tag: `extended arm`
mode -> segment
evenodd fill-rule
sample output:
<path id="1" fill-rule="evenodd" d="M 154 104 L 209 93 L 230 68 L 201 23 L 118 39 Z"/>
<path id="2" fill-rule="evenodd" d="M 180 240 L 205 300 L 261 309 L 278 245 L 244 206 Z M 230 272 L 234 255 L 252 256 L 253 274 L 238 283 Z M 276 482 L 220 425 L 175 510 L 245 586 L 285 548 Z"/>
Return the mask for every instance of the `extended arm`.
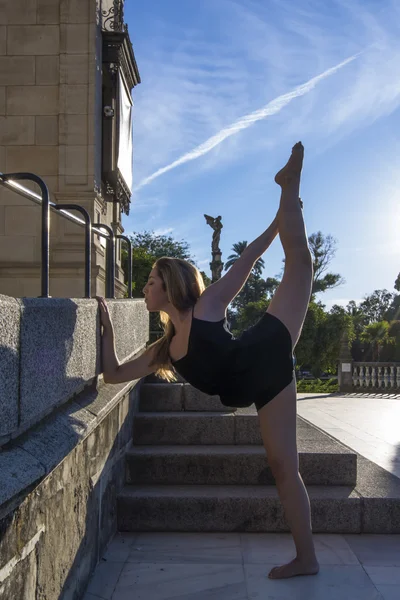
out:
<path id="1" fill-rule="evenodd" d="M 106 303 L 103 298 L 97 297 L 99 303 L 103 333 L 101 342 L 102 348 L 102 365 L 104 382 L 113 384 L 131 381 L 141 378 L 156 371 L 157 365 L 149 366 L 153 358 L 154 354 L 153 347 L 147 350 L 137 358 L 120 364 L 116 354 L 114 332 L 112 324 Z"/>

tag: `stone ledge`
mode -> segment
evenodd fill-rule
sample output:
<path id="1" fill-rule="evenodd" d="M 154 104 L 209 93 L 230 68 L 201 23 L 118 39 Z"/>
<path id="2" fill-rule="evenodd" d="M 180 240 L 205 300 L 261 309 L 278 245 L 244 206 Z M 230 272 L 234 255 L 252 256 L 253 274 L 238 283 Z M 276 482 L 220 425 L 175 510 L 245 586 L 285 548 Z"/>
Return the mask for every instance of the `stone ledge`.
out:
<path id="1" fill-rule="evenodd" d="M 0 407 L 3 417 L 0 424 L 0 446 L 17 437 L 51 413 L 56 408 L 69 401 L 76 394 L 81 392 L 100 372 L 100 320 L 97 300 L 57 298 L 29 298 L 15 299 L 0 295 L 0 314 L 5 320 L 0 330 L 1 359 L 0 364 L 0 383 L 5 382 L 0 388 Z M 148 313 L 142 300 L 121 299 L 117 300 L 107 300 L 114 328 L 117 354 L 121 362 L 142 353 L 148 340 Z"/>
<path id="2" fill-rule="evenodd" d="M 79 444 L 89 436 L 92 432 L 120 401 L 122 397 L 128 394 L 141 380 L 116 385 L 106 384 L 101 385 L 98 390 L 89 388 L 83 392 L 72 401 L 44 419 L 38 425 L 3 447 L 0 453 L 0 505 L 3 511 L 5 506 L 20 494 L 36 485 L 48 474 Z"/>

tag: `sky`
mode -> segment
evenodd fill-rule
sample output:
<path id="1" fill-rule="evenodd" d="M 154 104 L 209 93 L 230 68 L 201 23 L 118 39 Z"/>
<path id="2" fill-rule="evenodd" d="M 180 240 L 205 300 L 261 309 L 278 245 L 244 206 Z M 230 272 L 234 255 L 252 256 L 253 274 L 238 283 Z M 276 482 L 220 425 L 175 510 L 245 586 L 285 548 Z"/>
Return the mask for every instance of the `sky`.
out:
<path id="1" fill-rule="evenodd" d="M 329 309 L 335 304 L 345 305 L 351 300 L 358 302 L 378 288 L 395 293 L 394 283 L 400 270 L 400 4 L 395 0 L 201 0 L 135 0 L 125 0 L 125 14 L 142 83 L 133 89 L 134 111 L 134 181 L 130 215 L 122 219 L 126 234 L 146 231 L 172 236 L 175 241 L 186 241 L 197 267 L 210 275 L 212 229 L 206 223 L 204 215 L 222 216 L 221 249 L 224 263 L 232 252 L 234 243 L 256 239 L 273 221 L 279 206 L 279 188 L 274 182 L 274 175 L 287 161 L 293 144 L 301 139 L 305 148 L 301 188 L 307 236 L 319 231 L 336 239 L 336 253 L 327 271 L 340 274 L 346 283 L 316 296 Z M 264 254 L 263 278 L 281 276 L 284 254 L 279 235 Z"/>

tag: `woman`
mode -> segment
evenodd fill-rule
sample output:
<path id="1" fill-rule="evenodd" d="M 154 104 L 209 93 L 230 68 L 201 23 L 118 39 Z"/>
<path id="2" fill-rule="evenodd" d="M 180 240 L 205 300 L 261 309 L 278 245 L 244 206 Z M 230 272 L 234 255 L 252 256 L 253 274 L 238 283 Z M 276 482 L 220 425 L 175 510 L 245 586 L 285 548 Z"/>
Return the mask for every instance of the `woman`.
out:
<path id="1" fill-rule="evenodd" d="M 115 354 L 112 326 L 104 299 L 98 298 L 104 327 L 103 346 L 104 380 L 111 384 L 140 378 L 154 372 L 169 381 L 175 380 L 172 369 L 178 372 L 190 383 L 206 393 L 219 395 L 223 403 L 229 406 L 248 406 L 254 402 L 257 408 L 263 442 L 297 551 L 295 559 L 289 563 L 271 570 L 269 578 L 281 578 L 315 574 L 319 571 L 312 536 L 309 498 L 300 474 L 296 441 L 296 384 L 293 368 L 293 350 L 300 336 L 310 298 L 313 276 L 313 267 L 299 197 L 299 189 L 304 150 L 301 141 L 294 146 L 288 162 L 274 179 L 281 188 L 280 206 L 275 219 L 267 230 L 246 247 L 241 256 L 224 276 L 205 289 L 201 274 L 193 265 L 180 259 L 162 258 L 157 260 L 143 290 L 148 311 L 159 311 L 165 334 L 136 359 L 120 365 Z M 285 252 L 284 275 L 266 312 L 259 322 L 235 339 L 227 328 L 225 316 L 226 308 L 239 292 L 250 274 L 254 264 L 270 245 L 278 232 Z"/>

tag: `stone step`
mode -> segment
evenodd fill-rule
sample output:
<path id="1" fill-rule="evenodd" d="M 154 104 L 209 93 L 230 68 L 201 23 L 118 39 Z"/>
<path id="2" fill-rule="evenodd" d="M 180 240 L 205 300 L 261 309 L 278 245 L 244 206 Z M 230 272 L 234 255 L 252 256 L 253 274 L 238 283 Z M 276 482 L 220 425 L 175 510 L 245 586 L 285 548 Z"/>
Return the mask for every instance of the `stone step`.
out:
<path id="1" fill-rule="evenodd" d="M 154 412 L 138 412 L 135 416 L 133 427 L 133 444 L 138 445 L 231 445 L 252 444 L 259 445 L 263 444 L 257 412 L 252 407 L 236 409 L 236 412 L 218 412 L 214 411 L 197 413 L 180 411 Z M 317 441 L 329 437 L 298 416 L 297 421 L 297 438 Z"/>
<path id="2" fill-rule="evenodd" d="M 157 484 L 180 485 L 188 484 L 209 485 L 261 485 L 274 484 L 275 480 L 269 467 L 265 450 L 262 445 L 210 445 L 188 446 L 166 445 L 164 446 L 134 446 L 126 453 L 126 482 L 130 484 Z M 357 474 L 357 455 L 327 436 L 321 436 L 317 430 L 315 440 L 298 439 L 299 470 L 305 483 L 309 485 L 355 485 Z"/>
<path id="3" fill-rule="evenodd" d="M 225 407 L 220 401 L 219 396 L 210 396 L 206 394 L 186 383 L 142 383 L 140 390 L 139 410 L 144 412 L 173 411 L 199 411 L 234 412 L 236 408 Z"/>
<path id="4" fill-rule="evenodd" d="M 159 485 L 125 486 L 117 498 L 118 530 L 136 532 L 150 531 L 159 532 L 289 532 L 285 519 L 283 509 L 275 486 L 220 486 L 186 485 L 173 486 Z M 360 533 L 362 529 L 363 506 L 359 494 L 350 486 L 308 486 L 307 490 L 310 498 L 313 531 L 328 533 Z"/>

